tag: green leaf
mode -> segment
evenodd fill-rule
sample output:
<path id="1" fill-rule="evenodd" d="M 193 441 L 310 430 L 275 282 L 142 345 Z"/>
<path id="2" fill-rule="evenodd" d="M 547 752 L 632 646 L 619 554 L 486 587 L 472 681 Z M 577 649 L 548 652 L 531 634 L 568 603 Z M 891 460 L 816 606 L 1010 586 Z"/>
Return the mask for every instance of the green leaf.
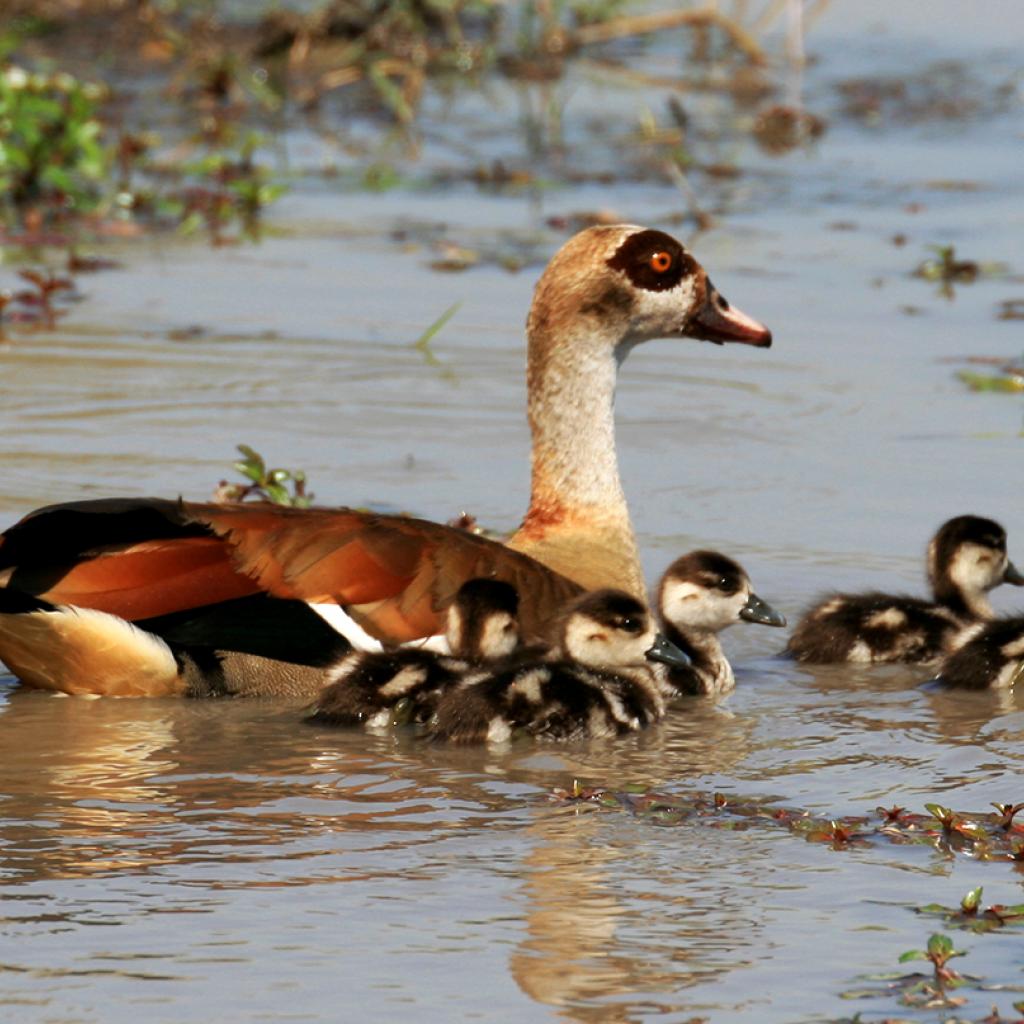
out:
<path id="1" fill-rule="evenodd" d="M 929 958 L 926 952 L 922 950 L 908 950 L 901 954 L 898 959 L 898 962 L 902 963 L 917 960 L 923 960 Z"/>
<path id="2" fill-rule="evenodd" d="M 235 461 L 233 466 L 237 471 L 255 483 L 262 483 L 264 478 L 264 474 L 261 467 L 254 465 L 250 462 Z"/>
<path id="3" fill-rule="evenodd" d="M 269 500 L 277 504 L 286 506 L 291 504 L 290 495 L 285 487 L 277 484 L 266 484 L 265 489 Z"/>
<path id="4" fill-rule="evenodd" d="M 954 955 L 954 948 L 952 940 L 944 934 L 940 933 L 935 933 L 928 938 L 927 951 L 929 957 L 947 959 Z"/>
<path id="5" fill-rule="evenodd" d="M 457 302 L 444 311 L 420 336 L 412 346 L 423 353 L 429 365 L 439 365 L 439 362 L 430 348 L 431 341 L 456 313 L 461 306 L 461 302 Z"/>
<path id="6" fill-rule="evenodd" d="M 983 890 L 983 886 L 978 886 L 965 894 L 960 903 L 961 908 L 965 914 L 972 914 L 976 913 L 981 900 Z"/>

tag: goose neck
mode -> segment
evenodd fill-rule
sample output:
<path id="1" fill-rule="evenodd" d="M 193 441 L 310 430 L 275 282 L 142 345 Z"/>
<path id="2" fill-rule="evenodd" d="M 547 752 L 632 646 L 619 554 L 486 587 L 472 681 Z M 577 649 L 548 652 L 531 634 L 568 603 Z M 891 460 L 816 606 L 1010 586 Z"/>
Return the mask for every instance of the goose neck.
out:
<path id="1" fill-rule="evenodd" d="M 594 317 L 579 317 L 575 328 L 553 330 L 548 319 L 532 314 L 529 326 L 528 385 L 528 411 L 532 437 L 532 476 L 530 508 L 510 546 L 529 554 L 589 589 L 614 585 L 642 597 L 645 589 L 638 551 L 619 474 L 615 445 L 614 398 L 618 366 L 617 345 L 623 339 Z"/>

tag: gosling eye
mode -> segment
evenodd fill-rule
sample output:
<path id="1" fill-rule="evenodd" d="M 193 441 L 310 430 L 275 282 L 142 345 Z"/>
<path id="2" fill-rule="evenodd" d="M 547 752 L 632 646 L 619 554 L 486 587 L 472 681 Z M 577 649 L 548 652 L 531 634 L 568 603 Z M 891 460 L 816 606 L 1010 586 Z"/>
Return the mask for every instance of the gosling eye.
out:
<path id="1" fill-rule="evenodd" d="M 715 589 L 726 595 L 733 595 L 738 589 L 737 585 L 729 577 L 721 576 L 715 584 Z"/>
<path id="2" fill-rule="evenodd" d="M 638 618 L 632 617 L 622 617 L 617 624 L 617 628 L 624 632 L 631 634 L 637 634 L 643 631 L 643 624 Z"/>

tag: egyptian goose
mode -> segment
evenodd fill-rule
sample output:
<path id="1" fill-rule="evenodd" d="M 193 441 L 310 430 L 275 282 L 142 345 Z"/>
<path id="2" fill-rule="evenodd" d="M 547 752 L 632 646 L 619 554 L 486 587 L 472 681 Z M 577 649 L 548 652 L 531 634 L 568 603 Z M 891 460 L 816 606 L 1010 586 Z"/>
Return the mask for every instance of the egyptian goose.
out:
<path id="1" fill-rule="evenodd" d="M 569 606 L 563 617 L 560 634 L 551 658 L 502 671 L 470 673 L 458 686 L 446 688 L 441 697 L 429 733 L 432 738 L 458 743 L 506 742 L 516 733 L 555 739 L 616 736 L 645 727 L 665 716 L 664 683 L 653 662 L 685 666 L 689 660 L 658 633 L 654 618 L 640 601 L 623 591 L 605 589 L 588 593 Z"/>
<path id="2" fill-rule="evenodd" d="M 518 624 L 518 595 L 512 585 L 496 580 L 472 579 L 461 585 L 447 613 L 446 640 L 450 653 L 446 655 L 416 646 L 373 652 L 353 651 L 326 672 L 324 689 L 319 693 L 307 721 L 317 724 L 349 726 L 361 724 L 373 728 L 399 724 L 422 724 L 431 717 L 443 690 L 471 671 L 506 663 L 521 648 Z"/>
<path id="3" fill-rule="evenodd" d="M 1008 559 L 1006 533 L 1002 526 L 990 519 L 965 514 L 944 522 L 930 542 L 927 554 L 927 570 L 933 593 L 933 600 L 875 592 L 830 595 L 804 615 L 789 640 L 786 651 L 802 662 L 919 663 L 934 661 L 948 650 L 958 632 L 971 623 L 990 619 L 994 615 L 986 593 L 1000 584 L 1024 585 L 1024 578 Z"/>
<path id="4" fill-rule="evenodd" d="M 953 639 L 950 652 L 939 662 L 938 681 L 951 686 L 973 689 L 1011 689 L 1024 677 L 1024 617 L 1009 617 L 973 624 L 962 631 Z"/>
<path id="5" fill-rule="evenodd" d="M 619 478 L 614 442 L 613 401 L 617 367 L 635 344 L 654 338 L 690 338 L 768 347 L 772 336 L 764 326 L 727 303 L 686 248 L 664 232 L 628 225 L 592 227 L 573 237 L 556 253 L 538 282 L 527 324 L 529 417 L 533 441 L 531 498 L 527 515 L 506 546 L 427 521 L 346 509 L 294 509 L 263 505 L 226 506 L 154 499 L 112 499 L 66 503 L 35 511 L 5 532 L 0 545 L 0 584 L 58 605 L 94 608 L 133 622 L 165 641 L 321 668 L 338 657 L 331 643 L 325 653 L 314 641 L 325 618 L 351 646 L 367 649 L 440 635 L 447 605 L 464 580 L 486 576 L 510 582 L 521 595 L 520 622 L 526 639 L 547 638 L 558 609 L 583 590 L 615 585 L 640 595 L 644 586 L 633 531 Z M 31 612 L 0 614 L 0 657 L 24 682 L 70 692 L 108 693 L 103 673 L 73 673 L 74 657 L 65 657 L 61 670 L 36 671 L 48 654 L 34 648 Z M 75 646 L 74 628 L 64 632 L 65 652 Z M 153 685 L 146 693 L 180 692 Z M 282 601 L 294 606 L 282 617 Z"/>
<path id="6" fill-rule="evenodd" d="M 657 604 L 664 636 L 689 657 L 691 664 L 685 667 L 668 667 L 664 670 L 670 697 L 685 694 L 719 695 L 731 691 L 735 685 L 733 670 L 723 651 L 719 638 L 720 632 L 741 620 L 776 627 L 786 626 L 786 618 L 753 593 L 748 575 L 739 564 L 718 552 L 699 550 L 684 555 L 674 561 L 663 574 L 657 589 Z"/>

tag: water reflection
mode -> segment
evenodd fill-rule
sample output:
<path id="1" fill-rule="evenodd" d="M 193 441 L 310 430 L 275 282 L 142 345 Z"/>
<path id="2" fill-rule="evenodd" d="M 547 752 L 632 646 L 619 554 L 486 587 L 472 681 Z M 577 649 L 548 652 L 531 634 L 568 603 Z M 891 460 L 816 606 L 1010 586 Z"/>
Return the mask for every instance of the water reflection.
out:
<path id="1" fill-rule="evenodd" d="M 539 813 L 526 831 L 533 845 L 522 865 L 522 893 L 527 934 L 510 957 L 509 968 L 519 987 L 536 1001 L 559 1009 L 560 1019 L 585 1022 L 642 1020 L 652 1013 L 680 1012 L 688 1008 L 686 990 L 711 976 L 720 978 L 749 964 L 747 953 L 758 945 L 759 924 L 732 891 L 709 895 L 705 843 L 688 844 L 686 863 L 667 863 L 631 842 L 609 842 L 606 825 L 592 808 Z M 761 857 L 756 853 L 740 867 L 740 875 L 756 876 Z"/>

